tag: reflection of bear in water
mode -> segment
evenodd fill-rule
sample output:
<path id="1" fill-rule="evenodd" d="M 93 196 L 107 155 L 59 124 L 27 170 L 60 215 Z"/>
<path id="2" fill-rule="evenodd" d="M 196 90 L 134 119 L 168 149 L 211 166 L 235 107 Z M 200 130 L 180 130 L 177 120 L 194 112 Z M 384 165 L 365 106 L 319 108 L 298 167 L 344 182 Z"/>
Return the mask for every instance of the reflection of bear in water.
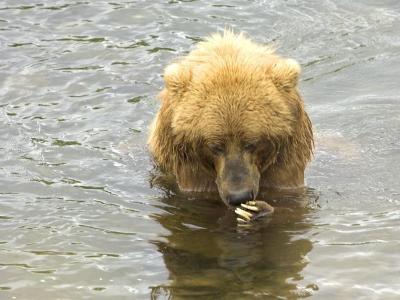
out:
<path id="1" fill-rule="evenodd" d="M 150 131 L 149 145 L 156 163 L 165 173 L 173 175 L 182 191 L 218 191 L 224 203 L 236 205 L 255 198 L 259 192 L 271 188 L 295 188 L 302 187 L 304 183 L 304 170 L 312 154 L 313 142 L 311 123 L 304 109 L 302 100 L 297 90 L 297 85 L 300 68 L 295 60 L 279 58 L 270 48 L 253 43 L 242 35 L 237 35 L 225 31 L 223 35 L 215 35 L 203 42 L 187 56 L 166 68 L 164 76 L 165 88 L 160 95 L 162 105 Z"/>
<path id="2" fill-rule="evenodd" d="M 309 282 L 303 283 L 302 278 L 302 270 L 307 264 L 306 255 L 313 248 L 310 240 L 304 238 L 310 226 L 303 217 L 308 209 L 294 206 L 296 201 L 289 195 L 285 195 L 289 198 L 284 208 L 277 208 L 276 213 L 263 222 L 254 223 L 250 229 L 242 229 L 232 225 L 233 219 L 230 211 L 226 211 L 223 206 L 207 201 L 188 201 L 186 197 L 175 196 L 163 199 L 160 206 L 165 212 L 152 217 L 170 232 L 165 237 L 152 241 L 163 256 L 165 264 L 169 272 L 169 281 L 162 285 L 152 288 L 152 299 L 279 299 L 292 299 L 302 296 L 310 295 L 316 287 L 312 285 L 304 288 Z M 287 209 L 291 206 L 292 210 Z"/>

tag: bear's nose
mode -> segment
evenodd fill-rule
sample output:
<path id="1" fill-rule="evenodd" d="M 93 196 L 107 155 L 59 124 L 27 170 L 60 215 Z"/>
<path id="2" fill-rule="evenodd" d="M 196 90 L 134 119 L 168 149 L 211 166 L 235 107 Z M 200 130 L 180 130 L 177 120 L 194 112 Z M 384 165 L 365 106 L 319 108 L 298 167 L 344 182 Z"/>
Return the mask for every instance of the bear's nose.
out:
<path id="1" fill-rule="evenodd" d="M 237 206 L 248 201 L 253 200 L 254 200 L 254 195 L 252 191 L 238 191 L 240 192 L 236 192 L 228 194 L 227 199 L 228 203 L 231 205 Z"/>

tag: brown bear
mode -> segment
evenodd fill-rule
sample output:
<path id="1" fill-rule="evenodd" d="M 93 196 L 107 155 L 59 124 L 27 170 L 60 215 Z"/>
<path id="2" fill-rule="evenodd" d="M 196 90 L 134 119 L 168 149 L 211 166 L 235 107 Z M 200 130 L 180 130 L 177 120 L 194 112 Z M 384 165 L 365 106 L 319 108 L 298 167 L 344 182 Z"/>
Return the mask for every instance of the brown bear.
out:
<path id="1" fill-rule="evenodd" d="M 221 34 L 215 34 L 198 44 L 196 48 L 185 57 L 167 67 L 164 74 L 165 86 L 160 96 L 162 102 L 161 107 L 150 129 L 149 147 L 156 163 L 163 172 L 174 175 L 180 189 L 184 191 L 217 191 L 224 202 L 229 205 L 238 205 L 255 198 L 259 192 L 268 189 L 295 188 L 304 187 L 304 170 L 312 155 L 313 149 L 313 137 L 312 126 L 297 88 L 300 66 L 295 60 L 280 58 L 271 47 L 256 44 L 243 35 L 226 31 Z"/>

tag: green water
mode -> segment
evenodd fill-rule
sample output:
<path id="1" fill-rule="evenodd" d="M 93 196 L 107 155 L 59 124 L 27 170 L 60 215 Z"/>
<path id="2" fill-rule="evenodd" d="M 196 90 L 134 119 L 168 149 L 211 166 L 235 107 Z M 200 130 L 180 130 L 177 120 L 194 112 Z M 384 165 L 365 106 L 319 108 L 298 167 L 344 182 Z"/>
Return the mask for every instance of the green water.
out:
<path id="1" fill-rule="evenodd" d="M 400 65 L 400 4 L 396 1 L 182 1 L 37 1 L 3 0 L 0 4 L 0 299 L 295 299 L 305 297 L 320 299 L 400 299 L 400 191 L 399 187 L 400 157 L 400 89 L 398 77 Z M 155 97 L 162 87 L 162 70 L 167 63 L 191 49 L 203 36 L 229 26 L 246 32 L 258 42 L 276 44 L 281 54 L 298 60 L 303 66 L 301 90 L 316 131 L 316 149 L 314 161 L 307 170 L 308 207 L 296 206 L 289 195 L 273 217 L 250 228 L 236 228 L 235 217 L 218 202 L 196 196 L 175 195 L 150 186 L 152 165 L 146 149 L 147 128 L 159 106 Z"/>

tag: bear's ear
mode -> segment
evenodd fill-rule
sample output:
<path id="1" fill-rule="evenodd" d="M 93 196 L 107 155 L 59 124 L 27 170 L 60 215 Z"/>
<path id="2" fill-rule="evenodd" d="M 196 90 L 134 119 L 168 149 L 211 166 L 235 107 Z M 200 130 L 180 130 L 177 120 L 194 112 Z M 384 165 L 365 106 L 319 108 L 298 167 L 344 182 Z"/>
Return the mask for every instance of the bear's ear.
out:
<path id="1" fill-rule="evenodd" d="M 298 80 L 301 70 L 299 63 L 293 59 L 279 59 L 272 67 L 270 71 L 272 79 L 275 85 L 280 89 L 289 90 L 297 86 Z"/>
<path id="2" fill-rule="evenodd" d="M 191 79 L 192 75 L 190 70 L 186 67 L 179 63 L 173 63 L 166 67 L 165 71 L 164 72 L 164 79 L 167 90 L 173 93 L 181 93 L 185 91 Z"/>

